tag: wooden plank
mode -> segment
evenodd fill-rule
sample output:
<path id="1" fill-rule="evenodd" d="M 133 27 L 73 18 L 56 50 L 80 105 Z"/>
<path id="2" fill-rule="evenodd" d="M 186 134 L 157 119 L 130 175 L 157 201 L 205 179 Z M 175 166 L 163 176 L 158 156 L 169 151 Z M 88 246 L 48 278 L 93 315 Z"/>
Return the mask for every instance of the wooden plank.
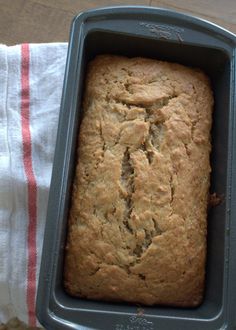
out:
<path id="1" fill-rule="evenodd" d="M 54 8 L 63 9 L 69 11 L 73 11 L 75 12 L 79 10 L 83 10 L 93 8 L 106 6 L 125 5 L 149 5 L 151 1 L 152 0 L 127 0 L 123 1 L 115 0 L 73 0 L 66 1 L 64 0 L 37 0 L 37 2 L 48 6 Z"/>
<path id="2" fill-rule="evenodd" d="M 130 0 L 126 1 L 110 0 L 87 0 L 57 0 L 0 0 L 0 42 L 9 45 L 26 42 L 32 42 L 36 43 L 41 42 L 47 42 L 68 41 L 70 25 L 73 18 L 76 14 L 83 10 L 101 6 L 122 5 L 122 4 L 129 5 L 147 5 L 151 2 L 148 0 Z"/>
<path id="3" fill-rule="evenodd" d="M 80 11 L 100 6 L 115 5 L 149 5 L 169 8 L 187 13 L 204 18 L 222 26 L 236 34 L 236 0 L 207 0 L 193 0 L 189 1 L 183 0 L 129 0 L 125 1 L 113 0 L 31 0 L 0 0 L 0 42 L 9 45 L 25 42 L 47 42 L 68 41 L 69 31 L 71 22 L 74 16 Z"/>
<path id="4" fill-rule="evenodd" d="M 151 0 L 151 6 L 162 7 L 171 9 L 182 12 L 189 13 L 195 16 L 197 16 L 210 21 L 223 27 L 236 34 L 236 0 L 207 0 L 209 1 L 203 0 L 193 0 L 189 1 L 183 0 L 174 0 L 176 1 L 168 0 Z"/>

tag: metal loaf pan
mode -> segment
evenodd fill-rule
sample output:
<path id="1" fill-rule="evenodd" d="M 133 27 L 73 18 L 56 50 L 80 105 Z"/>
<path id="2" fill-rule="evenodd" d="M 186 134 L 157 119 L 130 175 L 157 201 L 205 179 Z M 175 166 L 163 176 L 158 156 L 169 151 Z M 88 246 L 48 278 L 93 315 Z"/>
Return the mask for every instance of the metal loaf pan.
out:
<path id="1" fill-rule="evenodd" d="M 235 83 L 236 72 L 235 65 L 235 57 L 236 37 L 229 32 L 208 22 L 189 16 L 163 9 L 137 6 L 133 7 L 115 7 L 92 10 L 79 14 L 72 23 L 58 129 L 58 133 L 50 192 L 37 300 L 37 315 L 42 325 L 49 329 L 107 329 L 124 330 L 185 329 L 200 330 L 232 329 L 236 328 L 235 308 L 236 302 L 236 166 Z M 215 105 L 213 118 L 212 139 L 213 148 L 211 156 L 212 171 L 211 180 L 211 192 L 215 192 L 223 198 L 221 204 L 210 210 L 208 217 L 208 247 L 205 296 L 201 306 L 192 309 L 161 307 L 157 306 L 145 307 L 141 310 L 135 305 L 109 303 L 72 298 L 64 292 L 62 279 L 64 247 L 66 237 L 67 215 L 69 206 L 71 186 L 74 170 L 77 137 L 82 113 L 81 103 L 87 62 L 100 53 L 110 53 L 131 56 L 142 56 L 181 63 L 185 65 L 202 68 L 210 77 L 214 91 Z"/>

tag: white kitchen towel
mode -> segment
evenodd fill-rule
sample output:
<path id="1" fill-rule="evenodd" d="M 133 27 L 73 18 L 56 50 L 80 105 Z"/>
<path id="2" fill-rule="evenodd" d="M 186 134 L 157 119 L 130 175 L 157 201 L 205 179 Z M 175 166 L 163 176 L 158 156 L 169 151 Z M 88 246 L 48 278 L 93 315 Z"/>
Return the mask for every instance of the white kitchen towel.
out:
<path id="1" fill-rule="evenodd" d="M 67 43 L 54 43 L 50 44 L 26 44 L 9 47 L 0 44 L 0 324 L 15 316 L 33 327 L 37 324 L 35 313 L 35 302 L 40 263 L 46 212 L 54 151 L 60 102 L 67 50 Z"/>

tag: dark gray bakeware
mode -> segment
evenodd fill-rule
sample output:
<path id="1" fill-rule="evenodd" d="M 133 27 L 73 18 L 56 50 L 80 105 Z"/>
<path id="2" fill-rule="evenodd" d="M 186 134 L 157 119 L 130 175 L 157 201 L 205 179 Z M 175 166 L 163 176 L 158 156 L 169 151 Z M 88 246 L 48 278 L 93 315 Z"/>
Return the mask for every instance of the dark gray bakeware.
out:
<path id="1" fill-rule="evenodd" d="M 92 10 L 79 14 L 72 23 L 61 106 L 55 155 L 50 192 L 37 299 L 37 315 L 40 322 L 46 329 L 79 329 L 134 330 L 181 330 L 186 329 L 197 330 L 236 329 L 236 128 L 235 118 L 236 102 L 236 71 L 235 67 L 236 39 L 235 35 L 213 24 L 193 17 L 163 9 L 137 6 L 133 7 L 114 7 Z M 82 114 L 81 99 L 83 94 L 84 78 L 87 62 L 100 53 L 110 53 L 131 56 L 142 56 L 181 63 L 185 65 L 202 68 L 210 77 L 214 93 L 215 103 L 213 119 L 212 138 L 213 149 L 211 156 L 212 171 L 211 180 L 211 193 L 216 192 L 222 199 L 221 204 L 211 209 L 208 216 L 208 245 L 205 294 L 203 302 L 199 307 L 190 309 L 154 306 L 149 307 L 72 298 L 63 290 L 63 259 L 66 235 L 67 217 L 70 200 L 71 183 L 73 178 L 77 137 Z"/>

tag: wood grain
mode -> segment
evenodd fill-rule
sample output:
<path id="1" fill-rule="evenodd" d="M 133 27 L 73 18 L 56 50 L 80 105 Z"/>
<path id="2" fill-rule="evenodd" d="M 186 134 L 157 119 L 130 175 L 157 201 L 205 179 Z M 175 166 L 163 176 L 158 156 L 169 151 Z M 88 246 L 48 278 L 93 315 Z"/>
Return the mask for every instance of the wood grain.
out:
<path id="1" fill-rule="evenodd" d="M 0 0 L 0 42 L 9 45 L 25 42 L 47 42 L 68 41 L 70 25 L 74 16 L 81 11 L 97 7 L 112 5 L 148 5 L 173 9 L 174 10 L 188 13 L 211 21 L 224 27 L 232 32 L 236 33 L 236 0 L 189 0 L 126 0 L 128 1 L 108 0 Z"/>
<path id="2" fill-rule="evenodd" d="M 177 11 L 188 13 L 195 16 L 208 20 L 225 28 L 234 33 L 236 33 L 236 1 L 234 0 L 193 0 L 189 1 L 185 0 L 151 0 L 150 4 L 151 6 L 168 8 Z"/>
<path id="3" fill-rule="evenodd" d="M 116 5 L 128 5 L 130 4 L 149 5 L 150 1 L 148 0 L 131 0 L 125 1 L 109 0 L 101 0 L 97 1 L 93 0 L 14 0 L 0 0 L 0 42 L 9 45 L 26 42 L 32 42 L 36 43 L 41 42 L 47 42 L 68 41 L 70 25 L 73 17 L 81 11 L 97 7 Z"/>

